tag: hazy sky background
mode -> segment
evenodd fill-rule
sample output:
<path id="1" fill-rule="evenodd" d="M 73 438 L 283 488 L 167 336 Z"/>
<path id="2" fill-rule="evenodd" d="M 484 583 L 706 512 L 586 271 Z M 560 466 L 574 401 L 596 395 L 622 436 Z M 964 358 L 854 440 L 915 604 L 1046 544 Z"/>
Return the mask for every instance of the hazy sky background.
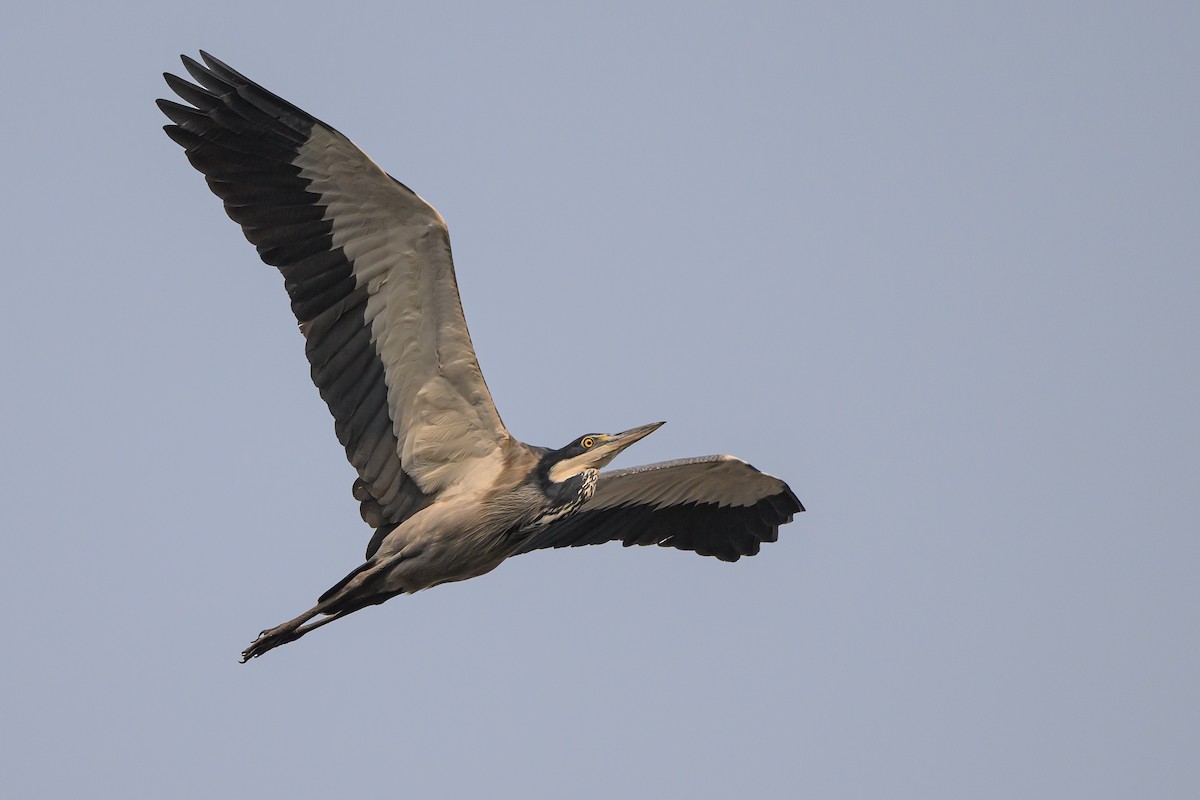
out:
<path id="1" fill-rule="evenodd" d="M 0 38 L 4 75 L 4 315 L 2 575 L 7 612 L 0 721 L 8 797 L 433 797 L 1192 798 L 1200 796 L 1200 357 L 1200 4 L 1179 3 L 160 3 L 26 5 L 8 10 Z M 369 535 L 349 491 L 353 477 L 314 387 L 278 273 L 263 265 L 161 127 L 162 73 L 202 47 L 339 129 L 440 210 L 450 224 L 465 308 L 485 374 L 509 429 L 528 442 L 558 446 L 584 432 L 669 420 L 617 465 L 728 451 L 788 480 L 809 509 L 758 557 L 732 565 L 671 550 L 611 546 L 518 557 L 487 576 L 368 609 L 243 667 L 236 656 L 258 631 L 297 614 L 359 561 Z"/>

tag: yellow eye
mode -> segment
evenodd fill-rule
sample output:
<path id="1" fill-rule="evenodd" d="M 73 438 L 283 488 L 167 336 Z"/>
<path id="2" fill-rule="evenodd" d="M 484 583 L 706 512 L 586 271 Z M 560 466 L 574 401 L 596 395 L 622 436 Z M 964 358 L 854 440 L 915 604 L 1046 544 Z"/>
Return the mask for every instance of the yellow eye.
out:
<path id="1" fill-rule="evenodd" d="M 594 438 L 590 436 L 582 438 L 581 443 L 582 447 L 587 448 L 593 447 L 594 443 Z"/>

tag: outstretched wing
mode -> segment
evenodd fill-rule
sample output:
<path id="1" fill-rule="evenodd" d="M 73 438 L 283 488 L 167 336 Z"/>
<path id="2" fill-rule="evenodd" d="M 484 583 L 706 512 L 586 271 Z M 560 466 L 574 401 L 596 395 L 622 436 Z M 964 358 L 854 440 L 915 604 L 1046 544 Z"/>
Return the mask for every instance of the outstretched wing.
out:
<path id="1" fill-rule="evenodd" d="M 658 463 L 601 473 L 594 496 L 574 515 L 550 524 L 533 535 L 519 552 L 620 541 L 625 545 L 662 545 L 730 561 L 757 554 L 762 542 L 776 542 L 779 528 L 805 509 L 786 483 L 732 456 L 716 455 Z"/>
<path id="2" fill-rule="evenodd" d="M 164 128 L 198 169 L 265 262 L 280 269 L 306 344 L 313 379 L 334 416 L 336 433 L 360 477 L 353 490 L 363 505 L 363 517 L 376 528 L 389 529 L 425 505 L 442 489 L 468 479 L 472 470 L 493 470 L 508 436 L 481 373 L 460 305 L 446 224 L 439 214 L 411 190 L 385 173 L 342 134 L 202 52 L 204 66 L 184 55 L 184 66 L 199 86 L 166 73 L 167 84 L 190 106 L 160 99 L 159 107 L 175 123 Z"/>

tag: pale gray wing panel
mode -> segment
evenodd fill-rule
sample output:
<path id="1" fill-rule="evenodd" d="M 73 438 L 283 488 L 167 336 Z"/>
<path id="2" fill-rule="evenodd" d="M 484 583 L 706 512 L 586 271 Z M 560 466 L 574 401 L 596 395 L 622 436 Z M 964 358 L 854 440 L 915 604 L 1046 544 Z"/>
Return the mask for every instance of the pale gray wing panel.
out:
<path id="1" fill-rule="evenodd" d="M 437 490 L 479 466 L 473 461 L 494 452 L 508 435 L 494 407 L 475 358 L 459 302 L 444 222 L 423 200 L 382 171 L 341 134 L 205 54 L 206 67 L 184 57 L 185 66 L 199 86 L 169 75 L 166 81 L 189 105 L 160 100 L 160 107 L 174 123 L 164 129 L 184 150 L 266 263 L 280 268 L 306 343 L 313 378 L 335 419 L 335 430 L 359 476 L 354 495 L 363 502 L 363 517 L 375 527 L 390 527 L 428 503 Z M 459 438 L 452 442 L 430 433 L 433 424 Z"/>
<path id="2" fill-rule="evenodd" d="M 535 532 L 520 551 L 596 544 L 619 540 L 625 545 L 659 545 L 691 551 L 729 561 L 758 553 L 761 543 L 777 541 L 779 526 L 788 522 L 804 508 L 786 483 L 732 456 L 719 455 L 665 462 L 602 473 L 594 495 L 576 514 Z"/>
<path id="3" fill-rule="evenodd" d="M 446 225 L 434 209 L 382 171 L 341 134 L 319 125 L 300 149 L 295 162 L 324 207 L 332 228 L 331 247 L 344 253 L 353 266 L 355 288 L 365 299 L 364 317 L 378 358 L 382 361 L 403 469 L 429 494 L 463 482 L 484 463 L 499 459 L 500 447 L 508 437 L 478 365 L 460 303 Z"/>

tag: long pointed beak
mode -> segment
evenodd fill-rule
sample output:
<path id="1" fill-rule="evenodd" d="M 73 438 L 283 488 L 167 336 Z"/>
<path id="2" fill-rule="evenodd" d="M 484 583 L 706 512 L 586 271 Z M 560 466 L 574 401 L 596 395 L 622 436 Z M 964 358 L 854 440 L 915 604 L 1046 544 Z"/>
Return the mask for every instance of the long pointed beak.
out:
<path id="1" fill-rule="evenodd" d="M 616 446 L 618 452 L 647 436 L 665 424 L 665 421 L 647 424 L 611 436 L 610 443 Z"/>
<path id="2" fill-rule="evenodd" d="M 621 433 L 611 435 L 602 443 L 597 454 L 600 458 L 597 463 L 598 468 L 604 466 L 610 462 L 621 452 L 629 446 L 647 436 L 662 426 L 666 422 L 656 422 L 634 428 Z"/>

